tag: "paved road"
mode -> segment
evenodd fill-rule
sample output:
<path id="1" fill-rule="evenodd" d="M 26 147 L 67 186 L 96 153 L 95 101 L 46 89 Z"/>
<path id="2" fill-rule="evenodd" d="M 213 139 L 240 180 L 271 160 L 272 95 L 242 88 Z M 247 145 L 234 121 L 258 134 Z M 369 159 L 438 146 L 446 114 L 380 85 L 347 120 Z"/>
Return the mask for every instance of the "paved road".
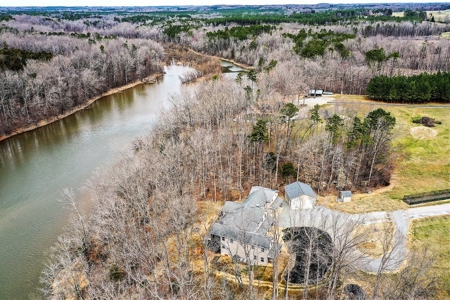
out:
<path id="1" fill-rule="evenodd" d="M 313 226 L 328 232 L 335 242 L 336 247 L 345 247 L 344 242 L 344 236 L 348 236 L 347 232 L 358 224 L 371 224 L 391 221 L 394 225 L 394 234 L 390 252 L 385 255 L 384 258 L 373 258 L 362 255 L 357 250 L 348 254 L 350 259 L 353 257 L 355 266 L 366 272 L 376 272 L 381 268 L 386 271 L 393 271 L 399 268 L 405 260 L 407 255 L 406 238 L 409 228 L 409 220 L 446 215 L 450 215 L 450 204 L 437 205 L 412 208 L 390 212 L 376 212 L 361 214 L 349 214 L 332 210 L 321 206 L 308 210 L 292 210 L 285 201 L 282 205 L 282 210 L 279 217 L 279 226 L 285 228 L 292 227 Z"/>
<path id="2" fill-rule="evenodd" d="M 381 102 L 383 101 L 377 102 L 367 102 L 347 101 L 330 101 L 326 103 L 329 104 L 348 104 L 366 105 L 379 106 L 401 106 L 410 107 L 431 108 L 450 108 L 450 105 L 433 105 L 413 104 L 396 104 Z"/>
<path id="3" fill-rule="evenodd" d="M 419 207 L 411 208 L 407 210 L 410 219 L 416 219 L 435 216 L 439 216 L 446 215 L 450 214 L 450 204 L 441 204 L 443 205 L 438 205 Z"/>

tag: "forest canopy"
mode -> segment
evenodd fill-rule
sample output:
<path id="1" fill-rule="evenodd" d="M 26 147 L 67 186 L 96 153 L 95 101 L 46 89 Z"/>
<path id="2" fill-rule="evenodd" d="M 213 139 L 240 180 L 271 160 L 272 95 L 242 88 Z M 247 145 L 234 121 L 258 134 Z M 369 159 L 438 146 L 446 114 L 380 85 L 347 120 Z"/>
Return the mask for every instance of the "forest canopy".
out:
<path id="1" fill-rule="evenodd" d="M 375 100 L 380 100 L 389 102 L 416 103 L 439 102 L 450 103 L 450 72 L 439 72 L 434 74 L 423 73 L 419 75 L 409 76 L 400 76 L 390 77 L 383 75 L 372 78 L 369 83 L 366 90 L 369 97 Z"/>
<path id="2" fill-rule="evenodd" d="M 4 48 L 0 50 L 0 69 L 4 70 L 8 69 L 14 71 L 22 71 L 26 65 L 28 60 L 32 59 L 35 60 L 40 60 L 49 61 L 53 56 L 52 54 L 46 51 L 33 52 L 25 50 L 10 48 Z"/>

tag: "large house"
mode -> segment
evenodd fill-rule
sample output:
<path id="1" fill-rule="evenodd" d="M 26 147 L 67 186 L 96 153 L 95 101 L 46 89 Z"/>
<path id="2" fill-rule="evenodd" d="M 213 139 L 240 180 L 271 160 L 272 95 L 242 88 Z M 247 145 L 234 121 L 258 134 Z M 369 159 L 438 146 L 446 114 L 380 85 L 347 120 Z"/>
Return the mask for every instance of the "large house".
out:
<path id="1" fill-rule="evenodd" d="M 213 224 L 209 232 L 210 243 L 217 246 L 217 251 L 224 255 L 228 255 L 235 259 L 245 262 L 250 262 L 259 265 L 266 265 L 273 260 L 275 254 L 280 251 L 281 246 L 274 242 L 273 238 L 269 236 L 269 231 L 273 224 L 273 211 L 278 209 L 281 205 L 283 201 L 278 195 L 278 191 L 258 186 L 253 186 L 247 198 L 241 203 L 227 201 L 222 209 L 220 218 L 217 222 Z"/>
<path id="2" fill-rule="evenodd" d="M 310 209 L 314 208 L 317 198 L 316 194 L 315 194 L 310 185 L 300 182 L 296 181 L 296 182 L 290 184 L 285 187 L 285 198 L 288 203 L 292 209 Z"/>

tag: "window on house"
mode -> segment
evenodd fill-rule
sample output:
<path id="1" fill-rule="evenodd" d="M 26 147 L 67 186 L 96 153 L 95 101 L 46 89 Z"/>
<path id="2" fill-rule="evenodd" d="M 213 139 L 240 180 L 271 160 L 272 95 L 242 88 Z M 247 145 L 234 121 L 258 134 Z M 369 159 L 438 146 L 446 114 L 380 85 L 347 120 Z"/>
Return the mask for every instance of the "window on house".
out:
<path id="1" fill-rule="evenodd" d="M 257 256 L 255 254 L 253 258 L 256 262 L 257 259 Z"/>
<path id="2" fill-rule="evenodd" d="M 225 245 L 222 245 L 222 248 L 225 249 Z"/>
<path id="3" fill-rule="evenodd" d="M 264 262 L 265 261 L 264 257 L 262 257 L 260 258 L 261 262 Z"/>
<path id="4" fill-rule="evenodd" d="M 233 239 L 230 239 L 230 243 L 233 243 Z"/>
<path id="5" fill-rule="evenodd" d="M 261 248 L 261 252 L 264 252 L 266 250 L 263 248 Z"/>
<path id="6" fill-rule="evenodd" d="M 252 244 L 251 249 L 253 249 L 254 251 L 255 247 L 254 244 L 253 246 Z"/>
<path id="7" fill-rule="evenodd" d="M 225 241 L 225 237 L 222 237 L 222 241 Z"/>

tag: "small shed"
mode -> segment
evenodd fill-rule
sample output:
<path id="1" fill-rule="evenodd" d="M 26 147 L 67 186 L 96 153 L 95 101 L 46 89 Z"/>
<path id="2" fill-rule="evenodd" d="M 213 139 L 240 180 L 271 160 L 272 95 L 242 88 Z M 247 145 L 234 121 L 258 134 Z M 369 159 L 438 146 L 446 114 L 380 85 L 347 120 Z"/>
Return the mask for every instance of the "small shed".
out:
<path id="1" fill-rule="evenodd" d="M 316 90 L 312 89 L 314 90 L 309 90 L 308 96 L 313 97 L 321 97 L 323 94 L 323 90 Z"/>
<path id="2" fill-rule="evenodd" d="M 340 191 L 339 198 L 338 197 L 338 202 L 351 202 L 352 196 L 352 192 L 350 191 Z"/>
<path id="3" fill-rule="evenodd" d="M 291 208 L 292 209 L 312 209 L 316 203 L 317 197 L 310 185 L 298 181 L 285 186 L 285 197 Z"/>

